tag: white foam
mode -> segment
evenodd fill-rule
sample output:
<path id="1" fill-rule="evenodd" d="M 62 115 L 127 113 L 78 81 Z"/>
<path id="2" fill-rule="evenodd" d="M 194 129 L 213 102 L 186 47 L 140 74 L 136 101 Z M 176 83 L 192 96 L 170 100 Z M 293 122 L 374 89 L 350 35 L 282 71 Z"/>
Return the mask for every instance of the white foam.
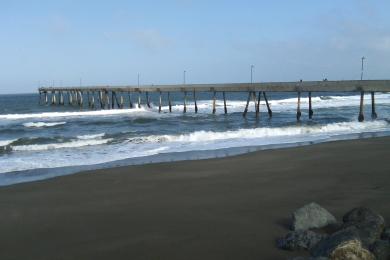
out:
<path id="1" fill-rule="evenodd" d="M 66 143 L 30 145 L 20 146 L 10 146 L 14 152 L 6 156 L 0 157 L 0 172 L 6 172 L 42 168 L 47 168 L 84 165 L 90 165 L 137 157 L 148 156 L 163 153 L 211 150 L 238 147 L 276 145 L 304 142 L 344 139 L 346 134 L 355 134 L 369 132 L 377 132 L 390 131 L 390 124 L 384 120 L 377 120 L 360 123 L 355 121 L 320 125 L 299 125 L 283 127 L 261 127 L 250 129 L 240 129 L 228 131 L 195 131 L 190 133 L 178 135 L 154 135 L 130 138 L 121 143 L 115 143 L 110 139 L 103 139 L 102 134 L 92 135 L 86 135 Z M 75 151 L 74 147 L 82 147 L 80 151 Z M 97 149 L 94 145 L 105 145 Z M 12 140 L 6 140 L 8 144 Z M 25 151 L 34 151 L 33 153 Z"/>
<path id="2" fill-rule="evenodd" d="M 277 127 L 272 128 L 268 127 L 262 127 L 250 129 L 242 129 L 231 131 L 218 132 L 212 131 L 196 131 L 188 134 L 176 135 L 156 135 L 144 137 L 131 138 L 128 140 L 141 140 L 141 142 L 134 142 L 137 143 L 143 143 L 147 142 L 156 143 L 167 142 L 194 143 L 199 144 L 214 141 L 237 139 L 241 140 L 246 139 L 254 139 L 276 137 L 285 137 L 303 135 L 311 135 L 313 136 L 323 134 L 335 135 L 336 134 L 347 134 L 358 133 L 368 131 L 375 131 L 386 130 L 390 125 L 385 121 L 379 120 L 377 121 L 370 121 L 362 123 L 358 122 L 351 122 L 333 123 L 324 125 L 304 126 L 299 126 Z"/>
<path id="3" fill-rule="evenodd" d="M 29 122 L 23 124 L 25 127 L 32 128 L 50 127 L 54 126 L 63 125 L 67 123 L 65 122 Z"/>
<path id="4" fill-rule="evenodd" d="M 13 151 L 40 151 L 57 149 L 68 148 L 76 148 L 86 146 L 100 145 L 105 144 L 113 140 L 111 139 L 103 139 L 101 140 L 74 140 L 69 142 L 61 143 L 42 144 L 28 145 L 13 146 L 11 147 Z"/>
<path id="5" fill-rule="evenodd" d="M 10 140 L 0 140 L 0 147 L 3 147 L 9 145 L 13 142 L 17 140 L 18 139 L 14 139 Z"/>
<path id="6" fill-rule="evenodd" d="M 100 139 L 106 134 L 104 133 L 99 133 L 101 134 L 85 135 L 77 136 L 77 138 L 83 140 L 96 139 Z"/>
<path id="7" fill-rule="evenodd" d="M 76 117 L 99 116 L 104 116 L 121 115 L 130 114 L 134 113 L 147 111 L 147 110 L 141 107 L 142 108 L 126 109 L 120 109 L 104 110 L 88 111 L 66 112 L 46 112 L 42 113 L 22 114 L 12 114 L 0 115 L 0 119 L 15 120 L 34 118 L 55 118 L 72 117 Z"/>

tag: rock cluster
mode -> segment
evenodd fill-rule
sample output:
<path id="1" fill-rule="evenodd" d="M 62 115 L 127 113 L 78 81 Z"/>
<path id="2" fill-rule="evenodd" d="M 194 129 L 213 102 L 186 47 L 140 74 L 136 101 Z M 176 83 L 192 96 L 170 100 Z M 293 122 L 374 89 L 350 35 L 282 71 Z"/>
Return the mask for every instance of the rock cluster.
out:
<path id="1" fill-rule="evenodd" d="M 282 249 L 289 250 L 306 250 L 310 253 L 311 257 L 307 258 L 303 257 L 295 257 L 294 260 L 317 259 L 348 260 L 350 259 L 383 260 L 390 260 L 390 228 L 385 228 L 385 221 L 383 217 L 370 209 L 363 207 L 354 208 L 343 216 L 342 222 L 337 222 L 336 218 L 328 211 L 315 203 L 310 203 L 298 209 L 293 213 L 291 231 L 283 237 L 277 240 L 277 246 Z M 330 227 L 337 230 L 329 234 L 324 231 Z"/>

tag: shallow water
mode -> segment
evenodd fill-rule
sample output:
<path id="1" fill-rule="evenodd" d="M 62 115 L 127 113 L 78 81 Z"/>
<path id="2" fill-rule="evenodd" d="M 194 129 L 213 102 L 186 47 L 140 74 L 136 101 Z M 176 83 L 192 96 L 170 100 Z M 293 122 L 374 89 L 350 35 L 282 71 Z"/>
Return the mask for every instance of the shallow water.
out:
<path id="1" fill-rule="evenodd" d="M 302 118 L 300 122 L 296 122 L 296 93 L 269 93 L 268 96 L 274 116 L 269 120 L 266 107 L 263 98 L 260 106 L 261 114 L 258 120 L 255 116 L 255 104 L 251 102 L 248 115 L 244 120 L 242 114 L 248 93 L 226 93 L 228 114 L 224 114 L 222 95 L 217 96 L 217 112 L 213 116 L 211 96 L 207 93 L 197 94 L 198 114 L 194 114 L 194 105 L 189 95 L 187 103 L 187 113 L 183 114 L 183 94 L 170 94 L 173 101 L 173 112 L 169 113 L 167 103 L 163 103 L 162 114 L 154 104 L 158 102 L 157 95 L 150 95 L 152 102 L 152 108 L 145 107 L 129 109 L 92 110 L 69 106 L 38 106 L 38 94 L 14 95 L 0 95 L 0 185 L 4 185 L 66 174 L 82 169 L 103 167 L 121 161 L 120 165 L 136 163 L 147 163 L 151 161 L 170 161 L 180 159 L 188 159 L 205 158 L 235 154 L 258 149 L 281 147 L 297 144 L 307 144 L 332 140 L 358 138 L 366 136 L 387 135 L 390 131 L 390 94 L 376 93 L 377 120 L 370 120 L 371 108 L 370 95 L 365 96 L 365 109 L 366 121 L 362 123 L 357 122 L 359 95 L 333 94 L 317 93 L 312 99 L 314 114 L 313 120 L 309 120 L 307 112 L 308 100 L 306 96 L 301 97 Z M 124 104 L 130 103 L 126 94 Z M 137 94 L 131 98 L 136 103 Z M 168 100 L 164 94 L 163 100 Z"/>

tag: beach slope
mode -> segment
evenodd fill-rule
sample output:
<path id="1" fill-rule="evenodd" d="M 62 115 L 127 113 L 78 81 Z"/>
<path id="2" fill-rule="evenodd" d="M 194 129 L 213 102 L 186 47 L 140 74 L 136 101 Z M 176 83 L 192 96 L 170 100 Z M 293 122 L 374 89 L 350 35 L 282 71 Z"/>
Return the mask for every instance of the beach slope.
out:
<path id="1" fill-rule="evenodd" d="M 302 205 L 314 201 L 322 205 L 340 219 L 343 213 L 356 206 L 367 206 L 379 212 L 390 222 L 390 137 L 334 142 L 301 147 L 262 151 L 228 158 L 164 163 L 99 170 L 30 183 L 21 184 L 0 188 L 0 259 L 198 259 L 284 259 L 294 254 L 275 248 L 275 239 L 287 232 L 290 213 Z"/>

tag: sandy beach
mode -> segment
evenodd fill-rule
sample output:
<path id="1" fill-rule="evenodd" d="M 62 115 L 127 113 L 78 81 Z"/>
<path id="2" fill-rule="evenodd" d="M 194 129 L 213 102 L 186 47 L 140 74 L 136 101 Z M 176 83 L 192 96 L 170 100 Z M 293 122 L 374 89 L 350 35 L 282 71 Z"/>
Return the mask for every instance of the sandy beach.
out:
<path id="1" fill-rule="evenodd" d="M 10 186 L 0 188 L 0 259 L 215 259 L 284 259 L 295 254 L 275 248 L 275 239 L 287 233 L 290 213 L 306 203 L 316 201 L 340 219 L 343 213 L 356 206 L 367 206 L 379 212 L 390 222 L 390 137 L 358 140 L 333 142 L 294 148 L 262 151 L 228 158 L 178 162 L 125 167 L 88 172 L 41 181 Z"/>

